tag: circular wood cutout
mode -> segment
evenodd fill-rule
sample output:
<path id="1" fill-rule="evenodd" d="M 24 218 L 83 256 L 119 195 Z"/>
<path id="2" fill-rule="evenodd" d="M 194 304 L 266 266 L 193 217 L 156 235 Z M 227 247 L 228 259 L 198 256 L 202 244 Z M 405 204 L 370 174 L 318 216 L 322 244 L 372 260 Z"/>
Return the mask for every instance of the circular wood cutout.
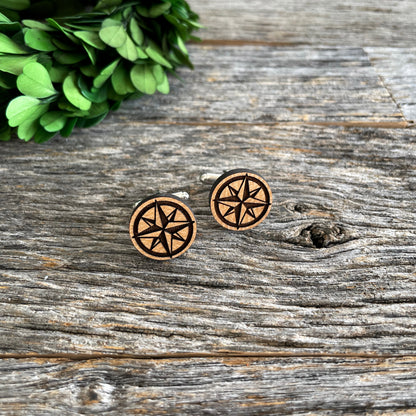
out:
<path id="1" fill-rule="evenodd" d="M 213 216 L 220 225 L 231 230 L 241 231 L 253 228 L 259 224 L 266 218 L 270 211 L 272 202 L 272 193 L 270 188 L 264 178 L 252 171 L 239 169 L 227 172 L 218 178 L 212 188 L 210 195 L 210 206 Z"/>
<path id="2" fill-rule="evenodd" d="M 172 195 L 156 195 L 145 199 L 138 204 L 131 217 L 129 229 L 131 238 L 134 245 L 138 251 L 147 257 L 157 260 L 169 260 L 177 257 L 181 255 L 191 246 L 195 239 L 196 235 L 196 221 L 193 213 L 186 203 Z"/>

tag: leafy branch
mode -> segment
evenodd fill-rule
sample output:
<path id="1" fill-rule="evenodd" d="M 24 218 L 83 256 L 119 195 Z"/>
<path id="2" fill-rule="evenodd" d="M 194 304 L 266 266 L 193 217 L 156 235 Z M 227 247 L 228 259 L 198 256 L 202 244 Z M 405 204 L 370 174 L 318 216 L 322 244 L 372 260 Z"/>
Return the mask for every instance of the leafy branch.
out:
<path id="1" fill-rule="evenodd" d="M 15 132 L 19 138 L 25 141 L 45 142 L 59 133 L 65 137 L 69 137 L 75 127 L 90 127 L 102 121 L 110 111 L 118 109 L 121 103 L 126 100 L 156 93 L 168 94 L 170 89 L 167 75 L 182 65 L 192 68 L 185 42 L 194 39 L 192 32 L 200 27 L 197 16 L 190 8 L 185 0 L 146 0 L 134 1 L 112 0 L 88 1 L 0 0 L 0 140 L 7 142 Z"/>

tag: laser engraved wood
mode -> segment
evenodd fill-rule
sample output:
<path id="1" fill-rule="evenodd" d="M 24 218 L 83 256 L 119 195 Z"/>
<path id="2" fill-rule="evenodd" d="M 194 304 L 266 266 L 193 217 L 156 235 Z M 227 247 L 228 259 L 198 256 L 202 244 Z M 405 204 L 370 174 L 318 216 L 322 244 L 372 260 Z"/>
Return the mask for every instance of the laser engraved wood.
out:
<path id="1" fill-rule="evenodd" d="M 195 218 L 190 208 L 182 200 L 170 195 L 168 196 L 156 196 L 150 197 L 140 202 L 135 209 L 131 217 L 129 230 L 132 241 L 137 250 L 142 254 L 150 258 L 157 260 L 167 260 L 172 259 L 181 255 L 192 245 L 196 235 L 196 223 Z"/>
<path id="2" fill-rule="evenodd" d="M 270 211 L 272 202 L 272 193 L 270 188 L 266 181 L 261 176 L 254 172 L 247 170 L 236 169 L 225 173 L 215 182 L 212 188 L 210 196 L 210 205 L 212 214 L 218 223 L 224 227 L 231 230 L 241 231 L 253 228 L 259 224 L 266 218 Z"/>

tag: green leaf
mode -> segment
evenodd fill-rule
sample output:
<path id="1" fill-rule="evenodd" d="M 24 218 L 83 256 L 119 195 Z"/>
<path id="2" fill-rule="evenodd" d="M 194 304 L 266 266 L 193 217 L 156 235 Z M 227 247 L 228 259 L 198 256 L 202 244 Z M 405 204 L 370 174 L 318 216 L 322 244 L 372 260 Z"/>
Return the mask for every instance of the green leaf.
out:
<path id="1" fill-rule="evenodd" d="M 106 112 L 96 117 L 85 119 L 83 123 L 83 128 L 87 128 L 92 127 L 98 124 L 106 118 L 108 114 L 108 112 Z"/>
<path id="2" fill-rule="evenodd" d="M 0 53 L 15 54 L 28 54 L 28 51 L 9 38 L 9 37 L 2 33 L 0 33 Z"/>
<path id="3" fill-rule="evenodd" d="M 72 117 L 86 117 L 89 115 L 89 111 L 83 111 L 78 108 L 74 106 L 64 97 L 62 97 L 58 102 L 58 108 L 67 112 Z"/>
<path id="4" fill-rule="evenodd" d="M 83 75 L 94 78 L 98 76 L 99 75 L 99 71 L 97 67 L 93 65 L 84 65 L 86 66 L 81 66 L 80 69 Z"/>
<path id="5" fill-rule="evenodd" d="M 52 111 L 54 112 L 49 112 L 43 115 L 41 119 L 40 118 L 40 123 L 44 129 L 48 132 L 57 132 L 61 130 L 66 124 L 67 120 L 67 116 L 63 112 L 57 111 Z"/>
<path id="6" fill-rule="evenodd" d="M 121 95 L 117 94 L 111 84 L 110 83 L 108 90 L 108 99 L 111 101 L 120 101 L 122 102 L 126 97 L 125 95 Z M 136 88 L 135 91 L 137 91 Z"/>
<path id="7" fill-rule="evenodd" d="M 10 89 L 14 89 L 16 85 L 16 78 L 12 74 L 4 73 L 0 72 L 0 87 L 7 90 Z M 2 92 L 3 94 L 5 93 L 3 92 Z"/>
<path id="8" fill-rule="evenodd" d="M 74 128 L 76 124 L 78 119 L 76 118 L 69 118 L 66 123 L 64 127 L 61 129 L 60 133 L 62 137 L 68 137 L 71 135 Z"/>
<path id="9" fill-rule="evenodd" d="M 138 46 L 136 47 L 139 59 L 143 59 L 146 60 L 148 59 L 148 55 L 144 52 L 140 46 Z"/>
<path id="10" fill-rule="evenodd" d="M 184 20 L 187 20 L 189 16 L 189 14 L 186 8 L 178 2 L 176 2 L 173 8 L 174 14 L 178 17 Z"/>
<path id="11" fill-rule="evenodd" d="M 107 100 L 107 89 L 105 83 L 101 88 L 97 88 L 93 87 L 90 90 L 87 83 L 83 77 L 79 77 L 78 81 L 78 85 L 80 89 L 82 94 L 89 100 L 94 103 L 101 103 Z"/>
<path id="12" fill-rule="evenodd" d="M 12 21 L 6 16 L 2 13 L 0 11 L 0 22 L 5 23 L 12 23 Z"/>
<path id="13" fill-rule="evenodd" d="M 85 55 L 81 53 L 74 53 L 59 51 L 55 51 L 53 55 L 54 59 L 58 62 L 63 65 L 73 65 L 82 61 L 86 58 L 86 55 Z"/>
<path id="14" fill-rule="evenodd" d="M 144 38 L 144 34 L 136 20 L 137 19 L 131 19 L 129 27 L 130 29 L 130 33 L 132 38 L 137 45 L 140 46 L 143 44 Z"/>
<path id="15" fill-rule="evenodd" d="M 37 62 L 41 64 L 49 71 L 52 67 L 52 58 L 47 54 L 41 53 L 43 54 L 36 55 L 37 57 Z"/>
<path id="16" fill-rule="evenodd" d="M 11 139 L 11 130 L 9 126 L 7 125 L 6 125 L 1 128 L 0 129 L 0 141 L 10 141 Z"/>
<path id="17" fill-rule="evenodd" d="M 156 45 L 153 44 L 148 46 L 145 50 L 145 51 L 150 58 L 154 61 L 158 63 L 171 69 L 173 68 L 169 61 L 166 60 L 156 46 Z"/>
<path id="18" fill-rule="evenodd" d="M 95 88 L 99 88 L 103 86 L 106 81 L 111 77 L 120 61 L 120 59 L 117 59 L 117 60 L 113 62 L 102 70 L 100 74 L 95 78 L 93 84 Z"/>
<path id="19" fill-rule="evenodd" d="M 95 10 L 100 10 L 107 9 L 109 8 L 118 6 L 122 4 L 123 0 L 100 0 L 97 5 L 96 4 Z"/>
<path id="20" fill-rule="evenodd" d="M 136 90 L 134 86 L 131 81 L 129 73 L 126 69 L 124 65 L 119 65 L 112 75 L 111 79 L 112 85 L 116 93 L 122 96 L 131 93 L 135 92 Z"/>
<path id="21" fill-rule="evenodd" d="M 36 50 L 40 51 L 49 52 L 54 51 L 58 48 L 53 44 L 51 36 L 46 32 L 42 30 L 38 29 L 28 29 L 25 34 L 24 38 L 26 45 Z"/>
<path id="22" fill-rule="evenodd" d="M 189 54 L 184 42 L 182 38 L 178 35 L 177 36 L 177 43 L 180 50 L 186 55 L 188 55 Z"/>
<path id="23" fill-rule="evenodd" d="M 141 6 L 137 6 L 136 9 L 137 13 L 144 17 L 150 17 L 149 13 L 149 9 L 145 8 L 147 7 Z"/>
<path id="24" fill-rule="evenodd" d="M 63 84 L 63 91 L 65 96 L 71 104 L 83 111 L 88 111 L 91 107 L 92 103 L 87 99 L 83 96 L 77 84 L 77 77 L 75 72 L 73 72 L 67 76 Z"/>
<path id="25" fill-rule="evenodd" d="M 22 28 L 19 22 L 13 22 L 9 23 L 3 22 L 0 21 L 0 32 L 6 34 L 10 35 L 8 36 L 12 36 L 15 34 L 20 32 Z"/>
<path id="26" fill-rule="evenodd" d="M 26 142 L 31 140 L 35 135 L 39 127 L 39 123 L 38 119 L 34 119 L 36 120 L 30 120 L 22 123 L 18 128 L 17 134 L 20 139 L 26 141 Z"/>
<path id="27" fill-rule="evenodd" d="M 34 137 L 34 141 L 39 144 L 43 143 L 49 140 L 58 134 L 55 132 L 48 132 L 46 131 L 41 127 L 40 126 Z"/>
<path id="28" fill-rule="evenodd" d="M 25 122 L 30 120 L 34 120 L 38 118 L 44 114 L 47 110 L 49 106 L 42 104 L 40 100 L 32 97 L 20 96 L 11 101 L 8 106 L 6 112 L 6 116 L 9 121 L 9 125 L 12 127 L 16 127 Z"/>
<path id="29" fill-rule="evenodd" d="M 14 22 L 19 21 L 20 17 L 19 13 L 16 11 L 11 10 L 0 7 L 0 13 L 8 19 Z"/>
<path id="30" fill-rule="evenodd" d="M 78 43 L 78 39 L 73 35 L 72 35 L 71 31 L 62 26 L 55 20 L 51 18 L 46 19 L 46 20 L 52 28 L 56 29 L 60 31 L 68 38 L 74 43 L 76 44 Z"/>
<path id="31" fill-rule="evenodd" d="M 93 104 L 89 113 L 88 118 L 94 118 L 102 115 L 108 113 L 109 109 L 109 103 L 106 101 L 102 103 L 95 103 Z"/>
<path id="32" fill-rule="evenodd" d="M 52 40 L 53 43 L 56 47 L 58 49 L 61 51 L 66 51 L 73 52 L 77 50 L 78 49 L 78 45 L 71 42 L 68 42 L 66 39 L 64 40 L 59 39 L 55 37 Z"/>
<path id="33" fill-rule="evenodd" d="M 148 65 L 135 65 L 132 69 L 130 74 L 131 80 L 136 89 L 146 94 L 151 94 L 155 93 L 157 85 L 156 80 L 153 74 L 151 67 Z"/>
<path id="34" fill-rule="evenodd" d="M 1 0 L 0 4 L 1 6 L 9 9 L 18 11 L 26 9 L 30 7 L 30 0 Z"/>
<path id="35" fill-rule="evenodd" d="M 23 68 L 30 62 L 36 61 L 38 55 L 32 55 L 30 56 L 0 56 L 0 71 L 1 71 L 15 75 L 19 75 L 23 72 Z"/>
<path id="36" fill-rule="evenodd" d="M 43 65 L 36 62 L 30 62 L 24 67 L 23 72 L 17 79 L 17 86 L 20 92 L 25 95 L 30 97 L 39 98 L 46 98 L 51 96 L 57 93 L 53 86 L 48 72 Z"/>
<path id="37" fill-rule="evenodd" d="M 55 83 L 63 83 L 65 79 L 68 75 L 70 71 L 67 66 L 60 65 L 58 64 L 50 69 L 49 74 L 52 82 Z"/>
<path id="38" fill-rule="evenodd" d="M 124 58 L 128 60 L 133 62 L 140 58 L 138 52 L 137 47 L 130 37 L 128 35 L 125 42 L 121 47 L 117 48 L 117 52 Z"/>
<path id="39" fill-rule="evenodd" d="M 163 14 L 170 9 L 172 5 L 168 2 L 164 2 L 164 3 L 157 5 L 151 7 L 148 13 L 149 17 L 154 18 L 158 17 Z"/>
<path id="40" fill-rule="evenodd" d="M 163 79 L 161 83 L 158 83 L 157 88 L 158 91 L 163 94 L 169 94 L 170 90 L 169 82 L 166 73 L 163 73 Z"/>
<path id="41" fill-rule="evenodd" d="M 170 52 L 170 59 L 175 62 L 179 65 L 183 65 L 187 66 L 192 69 L 193 69 L 193 65 L 190 61 L 188 56 L 184 54 L 178 49 L 172 49 Z"/>
<path id="42" fill-rule="evenodd" d="M 91 46 L 87 44 L 83 43 L 83 46 L 87 53 L 90 60 L 93 65 L 96 65 L 97 61 L 97 59 L 96 50 Z"/>
<path id="43" fill-rule="evenodd" d="M 112 105 L 110 109 L 111 111 L 115 111 L 119 110 L 122 103 L 122 101 L 117 101 L 119 102 L 116 102 Z M 145 94 L 139 93 L 135 93 L 137 94 L 133 94 L 137 96 L 137 99 L 142 97 Z"/>
<path id="44" fill-rule="evenodd" d="M 122 23 L 113 19 L 109 18 L 103 21 L 102 28 L 99 33 L 99 36 L 104 43 L 112 47 L 117 48 L 121 47 L 126 41 L 127 37 L 127 33 Z"/>
<path id="45" fill-rule="evenodd" d="M 75 31 L 74 34 L 76 37 L 80 39 L 87 44 L 95 48 L 100 50 L 104 50 L 106 48 L 106 44 L 101 40 L 99 36 L 96 32 L 86 31 Z"/>
<path id="46" fill-rule="evenodd" d="M 39 29 L 45 31 L 54 31 L 54 28 L 52 28 L 48 25 L 43 23 L 36 20 L 32 20 L 26 19 L 21 21 L 23 25 L 32 29 Z"/>
<path id="47" fill-rule="evenodd" d="M 164 80 L 165 71 L 164 70 L 159 64 L 155 64 L 152 69 L 157 83 L 158 85 L 162 83 Z"/>

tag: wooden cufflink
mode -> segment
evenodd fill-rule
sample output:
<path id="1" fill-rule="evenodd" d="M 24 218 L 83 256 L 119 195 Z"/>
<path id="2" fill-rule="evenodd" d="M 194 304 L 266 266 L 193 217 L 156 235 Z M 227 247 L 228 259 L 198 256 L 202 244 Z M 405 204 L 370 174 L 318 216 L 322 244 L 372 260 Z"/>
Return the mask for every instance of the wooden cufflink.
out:
<path id="1" fill-rule="evenodd" d="M 220 176 L 209 174 L 204 174 L 200 176 L 201 181 L 206 183 L 215 180 L 212 186 L 209 198 L 210 209 L 215 219 L 220 225 L 229 230 L 242 231 L 253 228 L 260 224 L 267 216 L 271 210 L 272 200 L 272 193 L 268 184 L 264 178 L 255 172 L 245 169 L 236 169 L 227 172 Z"/>
<path id="2" fill-rule="evenodd" d="M 130 236 L 133 244 L 140 253 L 149 258 L 157 260 L 169 260 L 178 257 L 187 251 L 195 239 L 197 230 L 195 217 L 191 209 L 182 199 L 188 199 L 189 195 L 185 192 L 174 194 L 159 194 L 153 195 L 136 203 L 130 220 L 129 227 Z"/>

